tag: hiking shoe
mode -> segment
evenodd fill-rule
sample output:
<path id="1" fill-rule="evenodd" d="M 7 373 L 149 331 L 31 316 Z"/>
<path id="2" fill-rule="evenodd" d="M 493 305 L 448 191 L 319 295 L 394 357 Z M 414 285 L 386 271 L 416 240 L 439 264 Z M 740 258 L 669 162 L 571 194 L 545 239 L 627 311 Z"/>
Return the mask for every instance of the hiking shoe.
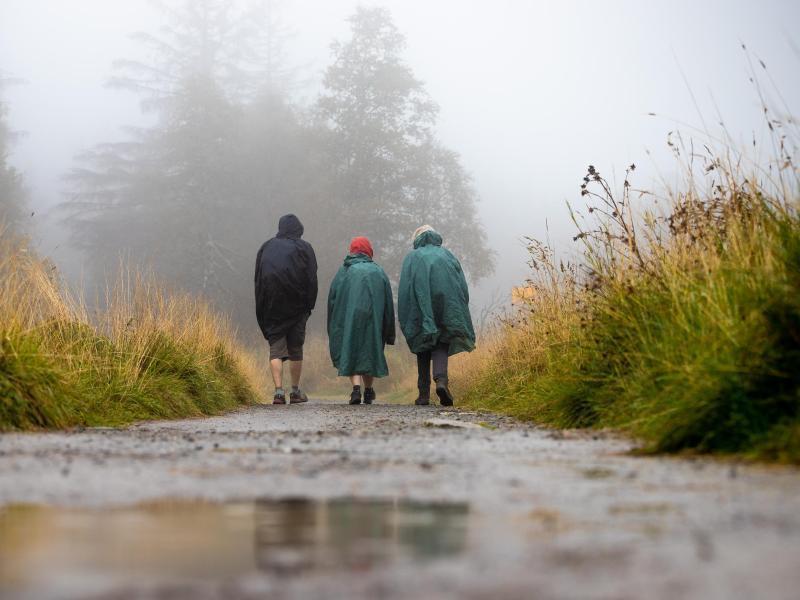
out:
<path id="1" fill-rule="evenodd" d="M 306 393 L 301 390 L 296 391 L 292 391 L 290 394 L 290 403 L 293 404 L 300 403 L 304 403 L 308 401 L 308 397 L 307 397 Z"/>
<path id="2" fill-rule="evenodd" d="M 422 406 L 426 406 L 430 404 L 430 399 L 431 398 L 420 395 L 415 401 L 415 405 Z"/>
<path id="3" fill-rule="evenodd" d="M 363 403 L 368 405 L 373 403 L 376 399 L 376 394 L 373 388 L 365 388 L 364 393 Z"/>
<path id="4" fill-rule="evenodd" d="M 352 405 L 357 405 L 361 404 L 362 399 L 360 390 L 353 390 L 350 397 L 349 404 Z"/>
<path id="5" fill-rule="evenodd" d="M 285 394 L 280 394 L 276 393 L 274 396 L 273 401 L 273 405 L 285 405 L 286 401 Z"/>
<path id="6" fill-rule="evenodd" d="M 436 393 L 440 401 L 440 406 L 453 406 L 453 398 L 450 392 L 448 387 L 447 380 L 443 379 L 436 383 Z"/>

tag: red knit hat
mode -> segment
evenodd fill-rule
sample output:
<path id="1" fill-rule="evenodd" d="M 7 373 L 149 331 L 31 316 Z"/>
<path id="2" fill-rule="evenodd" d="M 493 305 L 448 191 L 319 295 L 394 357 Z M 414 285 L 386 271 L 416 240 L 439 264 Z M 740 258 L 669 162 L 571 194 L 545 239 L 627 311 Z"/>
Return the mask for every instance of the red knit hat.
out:
<path id="1" fill-rule="evenodd" d="M 364 254 L 372 258 L 373 256 L 373 249 L 371 244 L 368 238 L 361 236 L 352 239 L 350 245 L 350 254 Z"/>

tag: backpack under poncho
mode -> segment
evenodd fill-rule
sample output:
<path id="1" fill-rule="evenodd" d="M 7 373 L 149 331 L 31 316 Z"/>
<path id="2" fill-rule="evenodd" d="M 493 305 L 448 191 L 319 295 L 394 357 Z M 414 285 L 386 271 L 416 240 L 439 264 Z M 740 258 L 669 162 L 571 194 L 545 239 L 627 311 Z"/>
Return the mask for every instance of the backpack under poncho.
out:
<path id="1" fill-rule="evenodd" d="M 401 328 L 411 351 L 416 354 L 432 350 L 440 343 L 449 344 L 449 356 L 475 349 L 475 335 L 469 308 L 469 294 L 466 280 L 459 261 L 447 249 L 443 248 L 441 235 L 434 231 L 425 231 L 414 241 L 414 250 L 406 256 L 402 267 L 398 295 L 398 313 Z"/>

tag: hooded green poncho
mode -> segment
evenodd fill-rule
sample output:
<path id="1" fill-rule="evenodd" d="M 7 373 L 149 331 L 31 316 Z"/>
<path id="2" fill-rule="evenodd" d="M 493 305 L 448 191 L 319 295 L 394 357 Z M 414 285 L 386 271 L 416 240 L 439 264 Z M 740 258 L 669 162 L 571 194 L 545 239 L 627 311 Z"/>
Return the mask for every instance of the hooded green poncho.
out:
<path id="1" fill-rule="evenodd" d="M 453 355 L 465 351 L 472 351 L 475 347 L 475 335 L 469 309 L 469 294 L 466 280 L 459 262 L 447 249 L 441 247 L 443 237 L 435 231 L 426 231 L 415 239 L 413 251 L 406 256 L 402 267 L 398 295 L 398 309 L 400 325 L 411 351 L 416 354 L 432 350 L 439 342 L 449 344 L 449 354 Z"/>
<path id="2" fill-rule="evenodd" d="M 363 253 L 348 256 L 332 282 L 328 298 L 328 321 L 327 325 L 331 359 L 340 376 L 365 374 L 381 378 L 389 374 L 384 352 L 384 345 L 395 343 L 395 318 L 391 286 L 384 270 Z"/>

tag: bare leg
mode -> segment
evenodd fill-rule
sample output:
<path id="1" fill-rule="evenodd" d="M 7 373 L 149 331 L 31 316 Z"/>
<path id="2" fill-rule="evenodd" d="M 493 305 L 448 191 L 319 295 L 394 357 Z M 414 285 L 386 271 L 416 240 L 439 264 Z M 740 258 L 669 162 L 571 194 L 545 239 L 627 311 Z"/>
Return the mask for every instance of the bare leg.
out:
<path id="1" fill-rule="evenodd" d="M 270 364 L 271 372 L 274 384 L 277 389 L 282 387 L 282 375 L 283 361 L 280 359 L 271 359 Z"/>
<path id="2" fill-rule="evenodd" d="M 354 375 L 350 376 L 350 381 L 353 386 L 360 386 L 361 384 L 361 376 L 357 375 Z"/>
<path id="3" fill-rule="evenodd" d="M 362 378 L 365 388 L 372 388 L 373 386 L 374 381 L 374 377 L 370 375 L 363 375 Z"/>
<path id="4" fill-rule="evenodd" d="M 290 368 L 292 383 L 293 386 L 299 387 L 301 377 L 303 361 L 302 360 L 298 361 L 290 361 Z"/>

